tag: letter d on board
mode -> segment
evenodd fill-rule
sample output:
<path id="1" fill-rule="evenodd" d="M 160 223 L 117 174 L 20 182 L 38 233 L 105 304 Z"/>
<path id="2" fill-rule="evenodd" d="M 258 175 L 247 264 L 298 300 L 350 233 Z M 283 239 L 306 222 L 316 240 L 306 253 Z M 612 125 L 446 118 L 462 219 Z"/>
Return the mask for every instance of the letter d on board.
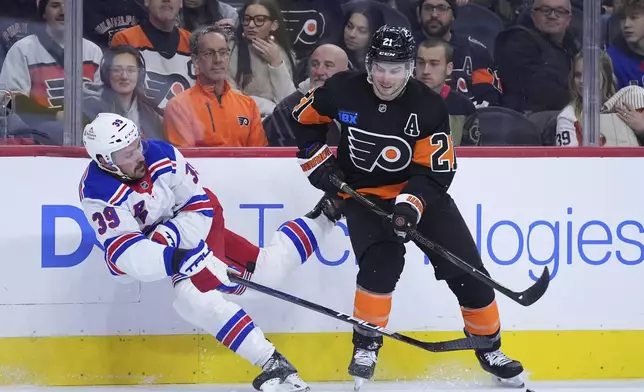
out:
<path id="1" fill-rule="evenodd" d="M 87 221 L 82 210 L 74 206 L 66 205 L 42 205 L 41 230 L 41 262 L 42 268 L 66 268 L 76 266 L 85 260 L 90 254 L 96 242 L 95 233 Z M 67 218 L 76 222 L 81 230 L 81 241 L 77 249 L 70 254 L 62 255 L 56 253 L 56 218 Z"/>

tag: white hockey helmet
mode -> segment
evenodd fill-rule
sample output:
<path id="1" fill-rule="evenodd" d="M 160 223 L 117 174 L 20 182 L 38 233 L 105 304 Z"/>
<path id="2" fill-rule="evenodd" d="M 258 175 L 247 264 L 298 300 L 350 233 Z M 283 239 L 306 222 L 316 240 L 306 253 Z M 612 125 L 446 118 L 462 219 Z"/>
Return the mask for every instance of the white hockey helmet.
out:
<path id="1" fill-rule="evenodd" d="M 118 162 L 114 162 L 113 157 L 113 153 L 129 146 L 141 137 L 140 136 L 137 125 L 132 121 L 119 115 L 111 113 L 99 113 L 95 119 L 84 128 L 83 137 L 83 143 L 89 155 L 99 166 L 102 169 L 126 179 L 131 179 L 122 172 L 118 166 Z M 103 157 L 103 161 L 98 159 Z"/>

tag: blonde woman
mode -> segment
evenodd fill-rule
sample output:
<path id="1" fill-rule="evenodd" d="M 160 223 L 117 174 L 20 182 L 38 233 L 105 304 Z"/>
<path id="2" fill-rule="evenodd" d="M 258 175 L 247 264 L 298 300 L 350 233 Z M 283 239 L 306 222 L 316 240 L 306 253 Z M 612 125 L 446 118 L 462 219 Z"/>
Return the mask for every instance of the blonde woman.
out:
<path id="1" fill-rule="evenodd" d="M 568 147 L 579 146 L 582 144 L 582 127 L 583 89 L 583 57 L 581 51 L 574 59 L 574 64 L 568 79 L 569 89 L 571 96 L 571 101 L 569 105 L 565 107 L 557 117 L 556 136 L 556 145 Z M 610 58 L 603 50 L 600 56 L 600 82 L 602 105 L 616 93 L 615 80 L 612 63 Z"/>

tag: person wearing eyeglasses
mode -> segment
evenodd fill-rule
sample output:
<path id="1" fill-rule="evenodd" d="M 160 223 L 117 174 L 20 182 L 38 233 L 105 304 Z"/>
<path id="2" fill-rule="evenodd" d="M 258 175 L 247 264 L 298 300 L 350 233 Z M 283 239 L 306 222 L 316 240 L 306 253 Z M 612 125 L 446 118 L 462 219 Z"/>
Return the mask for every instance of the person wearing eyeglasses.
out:
<path id="1" fill-rule="evenodd" d="M 291 48 L 291 44 L 279 6 L 275 0 L 248 0 L 239 12 L 239 21 L 235 35 L 235 43 L 232 48 L 228 73 L 228 81 L 237 89 L 246 95 L 253 97 L 258 104 L 263 115 L 271 114 L 275 105 L 296 91 L 293 76 L 295 65 L 294 55 Z"/>
<path id="2" fill-rule="evenodd" d="M 158 108 L 164 109 L 169 101 L 179 93 L 193 86 L 196 78 L 191 62 L 191 54 L 189 48 L 189 42 L 190 32 L 176 26 L 178 15 L 183 6 L 183 0 L 143 0 L 148 12 L 148 17 L 139 25 L 120 31 L 113 36 L 110 46 L 129 45 L 140 50 L 146 63 L 146 95 L 151 98 Z"/>
<path id="3" fill-rule="evenodd" d="M 458 9 L 461 3 L 455 0 L 419 0 L 416 9 L 416 14 L 420 27 L 415 33 L 415 41 L 417 45 L 429 38 L 438 38 L 447 41 L 453 48 L 453 61 L 454 69 L 447 83 L 452 89 L 468 96 L 476 107 L 497 106 L 501 104 L 503 91 L 501 81 L 497 75 L 496 66 L 486 46 L 474 37 L 459 34 L 452 30 L 452 25 L 458 14 Z"/>
<path id="4" fill-rule="evenodd" d="M 87 123 L 93 121 L 99 113 L 114 113 L 133 121 L 147 140 L 165 140 L 162 129 L 162 121 L 163 111 L 156 106 L 144 93 L 144 84 L 146 65 L 139 51 L 134 47 L 127 45 L 122 45 L 105 49 L 100 67 L 100 76 L 102 84 L 102 91 L 92 94 L 90 90 L 86 89 L 82 109 Z"/>
<path id="5" fill-rule="evenodd" d="M 535 0 L 531 12 L 531 16 L 524 23 L 512 27 L 500 33 L 495 42 L 495 58 L 499 66 L 499 74 L 503 83 L 504 95 L 503 106 L 525 113 L 548 111 L 560 111 L 567 106 L 570 100 L 567 80 L 570 73 L 574 57 L 579 51 L 580 46 L 568 30 L 571 20 L 571 0 Z"/>
<path id="6" fill-rule="evenodd" d="M 164 116 L 164 134 L 167 140 L 176 147 L 263 147 L 269 145 L 261 121 L 261 117 L 258 107 L 253 99 L 233 89 L 227 78 L 230 55 L 226 30 L 222 27 L 211 25 L 196 30 L 189 39 L 193 63 L 197 71 L 197 85 L 179 94 L 168 103 Z"/>

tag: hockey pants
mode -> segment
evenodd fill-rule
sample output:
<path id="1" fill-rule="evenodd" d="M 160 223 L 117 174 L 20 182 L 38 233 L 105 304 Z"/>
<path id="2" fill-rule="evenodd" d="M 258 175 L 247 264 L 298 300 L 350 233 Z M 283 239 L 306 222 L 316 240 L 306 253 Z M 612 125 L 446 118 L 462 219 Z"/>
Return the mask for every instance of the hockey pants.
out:
<path id="1" fill-rule="evenodd" d="M 222 207 L 215 194 L 205 189 L 213 205 L 214 217 L 210 232 L 206 241 L 216 257 L 225 262 L 242 276 L 255 282 L 272 287 L 279 285 L 289 273 L 305 262 L 317 248 L 320 240 L 333 229 L 334 224 L 322 214 L 316 220 L 304 217 L 289 221 L 280 227 L 269 244 L 264 248 L 260 249 L 242 237 L 225 228 Z M 189 279 L 173 277 L 175 300 L 173 305 L 178 314 L 187 321 L 215 336 L 218 341 L 254 365 L 262 365 L 273 353 L 274 347 L 264 336 L 260 328 L 255 326 L 250 316 L 238 305 L 228 300 L 221 292 L 213 291 L 202 293 L 197 290 Z M 233 294 L 242 295 L 245 287 L 241 286 Z"/>

